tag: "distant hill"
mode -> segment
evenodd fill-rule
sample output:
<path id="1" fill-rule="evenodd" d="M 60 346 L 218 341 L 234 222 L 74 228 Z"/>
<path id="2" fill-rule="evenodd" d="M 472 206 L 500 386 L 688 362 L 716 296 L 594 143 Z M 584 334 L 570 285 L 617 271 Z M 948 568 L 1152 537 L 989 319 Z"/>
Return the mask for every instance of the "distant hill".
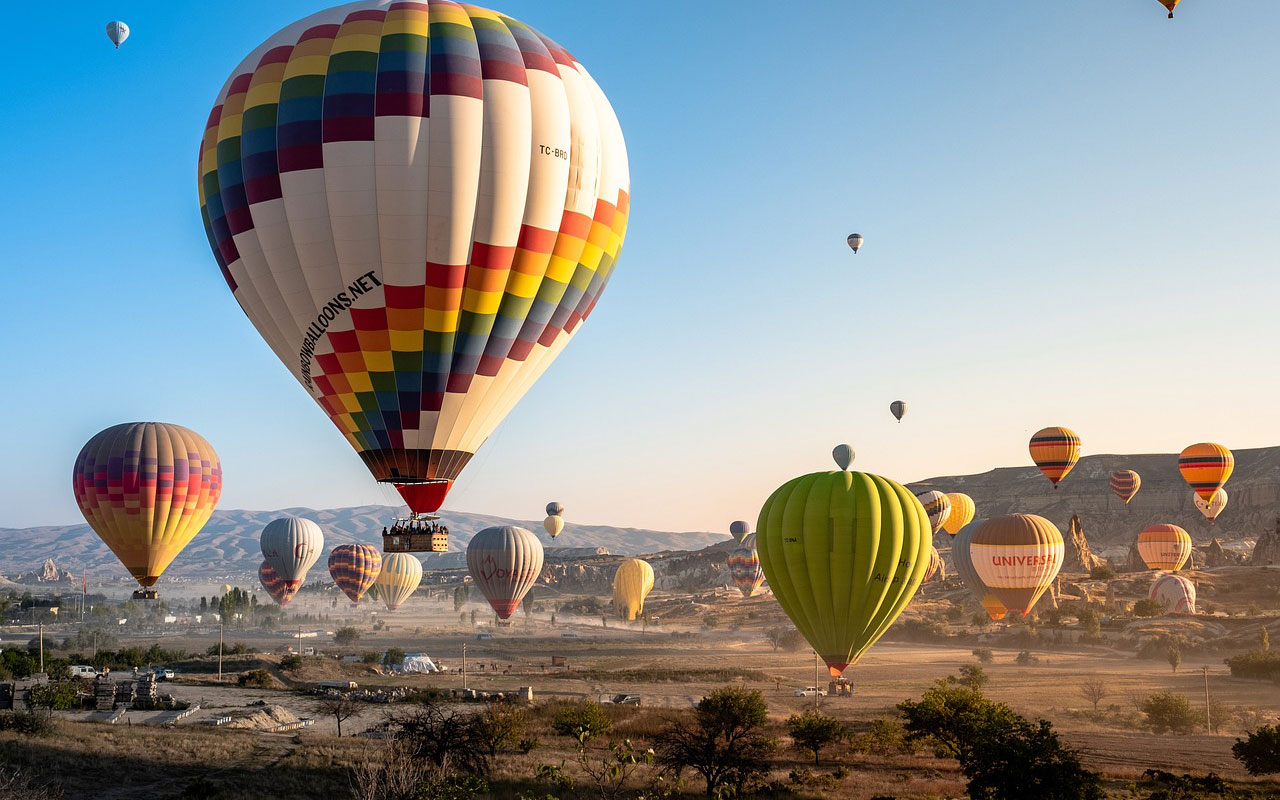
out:
<path id="1" fill-rule="evenodd" d="M 263 527 L 272 520 L 285 515 L 303 516 L 316 522 L 324 529 L 326 550 L 317 564 L 322 570 L 330 547 L 359 541 L 381 546 L 381 530 L 393 516 L 407 512 L 403 507 L 363 506 L 350 508 L 321 510 L 294 508 L 271 511 L 217 510 L 204 528 L 165 573 L 169 577 L 212 578 L 255 572 L 262 559 L 258 538 Z M 473 535 L 487 526 L 513 524 L 533 530 L 548 548 L 572 548 L 579 553 L 602 548 L 612 554 L 633 555 L 669 550 L 696 550 L 728 538 L 724 534 L 663 532 L 601 525 L 566 524 L 564 532 L 553 541 L 543 530 L 541 521 L 517 520 L 460 512 L 441 512 L 442 521 L 449 527 L 452 550 L 463 551 Z M 0 575 L 15 577 L 39 568 L 46 559 L 52 558 L 58 566 L 79 575 L 82 567 L 101 578 L 107 570 L 128 577 L 111 552 L 86 524 L 0 530 Z M 441 567 L 459 564 L 457 555 L 443 554 Z M 425 565 L 431 570 L 433 556 L 424 556 Z"/>
<path id="2" fill-rule="evenodd" d="M 1041 515 L 1056 523 L 1065 534 L 1072 513 L 1080 515 L 1084 533 L 1092 543 L 1106 545 L 1127 544 L 1144 527 L 1163 521 L 1185 527 L 1195 540 L 1253 538 L 1274 529 L 1280 513 L 1280 447 L 1235 450 L 1235 470 L 1227 484 L 1228 506 L 1211 528 L 1193 504 L 1192 492 L 1178 472 L 1176 454 L 1098 455 L 1083 457 L 1056 490 L 1035 466 L 999 468 L 982 474 L 936 478 L 909 484 L 916 493 L 930 489 L 968 493 L 975 500 L 978 518 L 1023 512 Z M 1116 469 L 1133 469 L 1141 476 L 1141 489 L 1127 507 L 1109 490 L 1109 474 Z"/>

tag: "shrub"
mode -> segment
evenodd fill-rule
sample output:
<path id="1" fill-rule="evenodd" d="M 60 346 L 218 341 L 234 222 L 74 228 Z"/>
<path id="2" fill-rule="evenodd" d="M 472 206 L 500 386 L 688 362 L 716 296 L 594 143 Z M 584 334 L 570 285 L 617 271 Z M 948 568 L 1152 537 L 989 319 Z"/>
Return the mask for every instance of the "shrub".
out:
<path id="1" fill-rule="evenodd" d="M 1164 607 L 1154 600 L 1143 598 L 1134 603 L 1132 614 L 1136 617 L 1155 617 L 1164 614 Z"/>
<path id="2" fill-rule="evenodd" d="M 982 664 L 989 664 L 993 662 L 994 658 L 993 651 L 989 648 L 976 648 L 972 650 L 972 655 Z"/>
<path id="3" fill-rule="evenodd" d="M 337 644 L 345 646 L 354 645 L 361 637 L 361 633 L 358 629 L 348 626 L 337 630 L 334 635 L 334 640 Z"/>
<path id="4" fill-rule="evenodd" d="M 56 731 L 56 727 L 50 714 L 46 712 L 33 711 L 29 712 L 18 712 L 0 713 L 0 731 L 9 730 L 25 736 L 43 737 L 53 735 Z"/>
<path id="5" fill-rule="evenodd" d="M 1147 723 L 1156 734 L 1169 732 L 1184 734 L 1193 732 L 1202 717 L 1192 706 L 1187 696 L 1166 692 L 1152 695 L 1142 702 L 1140 709 L 1147 719 Z"/>
<path id="6" fill-rule="evenodd" d="M 588 740 L 607 734 L 612 730 L 612 722 L 597 702 L 584 700 L 560 709 L 553 720 L 552 727 L 557 734 L 577 739 L 580 747 L 584 747 Z"/>
<path id="7" fill-rule="evenodd" d="M 867 731 L 852 737 L 851 744 L 855 752 L 865 752 L 884 756 L 911 753 L 918 751 L 918 744 L 909 739 L 901 721 L 896 718 L 880 718 L 873 721 Z"/>
<path id="8" fill-rule="evenodd" d="M 266 669 L 254 669 L 240 675 L 237 680 L 238 685 L 248 688 L 267 689 L 273 688 L 276 685 L 273 677 Z"/>
<path id="9" fill-rule="evenodd" d="M 991 679 L 982 667 L 977 665 L 961 665 L 958 676 L 951 676 L 947 678 L 948 682 L 963 686 L 975 690 L 981 690 Z"/>
<path id="10" fill-rule="evenodd" d="M 366 651 L 361 654 L 361 662 L 365 664 L 376 664 L 382 661 L 382 656 L 376 652 L 370 651 Z"/>
<path id="11" fill-rule="evenodd" d="M 293 672 L 301 668 L 303 662 L 301 656 L 296 654 L 290 654 L 281 658 L 279 665 L 282 670 Z"/>
<path id="12" fill-rule="evenodd" d="M 1115 572 L 1109 564 L 1097 565 L 1090 570 L 1090 579 L 1104 581 L 1109 581 L 1115 578 Z"/>
<path id="13" fill-rule="evenodd" d="M 1280 653 L 1260 650 L 1256 650 L 1229 658 L 1224 661 L 1229 667 L 1233 677 L 1250 678 L 1280 682 Z"/>
<path id="14" fill-rule="evenodd" d="M 797 748 L 813 754 L 815 767 L 820 764 L 820 754 L 821 750 L 847 737 L 848 733 L 844 725 L 835 719 L 820 713 L 814 709 L 809 709 L 800 714 L 789 717 L 786 722 L 788 732 Z"/>
<path id="15" fill-rule="evenodd" d="M 1233 756 L 1242 763 L 1251 775 L 1258 775 L 1280 773 L 1280 726 L 1262 726 L 1247 734 L 1245 740 L 1237 739 L 1232 748 Z"/>
<path id="16" fill-rule="evenodd" d="M 1039 659 L 1030 652 L 1026 650 L 1022 650 L 1015 658 L 1015 663 L 1021 666 L 1026 666 L 1038 663 Z"/>
<path id="17" fill-rule="evenodd" d="M 30 706 L 55 710 L 67 710 L 78 707 L 80 703 L 79 693 L 75 685 L 68 681 L 53 681 L 46 684 L 34 687 L 30 693 Z"/>
<path id="18" fill-rule="evenodd" d="M 389 667 L 398 667 L 403 664 L 406 657 L 405 651 L 399 648 L 389 648 L 383 655 L 382 660 L 385 665 Z"/>

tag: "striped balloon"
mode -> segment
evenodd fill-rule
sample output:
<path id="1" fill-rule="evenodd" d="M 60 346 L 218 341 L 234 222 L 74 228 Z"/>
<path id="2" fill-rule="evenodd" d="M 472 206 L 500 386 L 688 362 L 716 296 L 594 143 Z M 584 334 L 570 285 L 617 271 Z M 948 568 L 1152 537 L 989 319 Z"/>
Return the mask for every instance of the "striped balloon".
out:
<path id="1" fill-rule="evenodd" d="M 331 551 L 328 561 L 329 571 L 339 589 L 354 603 L 358 603 L 377 578 L 382 566 L 382 554 L 373 546 L 362 544 L 347 544 L 336 547 Z"/>
<path id="2" fill-rule="evenodd" d="M 1064 553 L 1064 542 L 1060 532 L 1052 522 L 1040 516 L 1024 514 L 1014 514 L 988 520 L 974 532 L 970 547 L 972 563 L 981 580 L 1007 609 L 1026 615 L 1055 579 L 1062 565 Z"/>
<path id="3" fill-rule="evenodd" d="M 1127 505 L 1138 492 L 1141 485 L 1140 475 L 1135 471 L 1127 469 L 1113 471 L 1110 476 L 1110 487 L 1114 494 L 1118 497 Z"/>
<path id="4" fill-rule="evenodd" d="M 728 558 L 728 564 L 733 582 L 745 598 L 752 597 L 764 581 L 764 575 L 760 560 L 753 541 L 750 547 L 739 547 L 732 551 Z"/>
<path id="5" fill-rule="evenodd" d="M 907 410 L 907 404 L 903 401 L 897 400 L 890 403 L 890 409 L 891 413 L 899 423 L 900 423 Z"/>
<path id="6" fill-rule="evenodd" d="M 1059 482 L 1067 475 L 1077 462 L 1080 455 L 1081 441 L 1076 432 L 1064 427 L 1049 427 L 1038 431 L 1030 440 L 1029 449 L 1032 460 L 1056 488 Z"/>
<path id="7" fill-rule="evenodd" d="M 945 568 L 941 556 L 936 547 L 931 545 L 931 550 L 929 564 L 922 582 L 929 582 L 935 579 L 942 580 L 946 580 Z"/>
<path id="8" fill-rule="evenodd" d="M 950 511 L 943 523 L 944 528 L 953 538 L 965 526 L 972 521 L 976 513 L 976 506 L 972 498 L 966 494 L 957 492 L 947 493 L 947 497 L 951 505 Z"/>
<path id="9" fill-rule="evenodd" d="M 999 621 L 1007 615 L 1008 610 L 980 578 L 973 564 L 971 554 L 972 535 L 988 520 L 979 518 L 974 520 L 959 531 L 952 541 L 952 562 L 956 572 L 970 592 L 979 602 L 992 620 Z"/>
<path id="10" fill-rule="evenodd" d="M 933 490 L 916 495 L 927 513 L 932 532 L 934 534 L 941 530 L 951 511 L 951 502 L 948 495 L 939 491 Z"/>
<path id="11" fill-rule="evenodd" d="M 72 487 L 77 504 L 89 525 L 142 586 L 151 587 L 178 554 L 205 525 L 218 502 L 222 488 L 222 471 L 217 454 L 202 436 L 184 427 L 167 423 L 145 422 L 115 425 L 96 434 L 83 446 L 73 466 Z"/>
<path id="12" fill-rule="evenodd" d="M 1200 498 L 1207 502 L 1211 502 L 1214 493 L 1226 483 L 1234 469 L 1234 456 L 1227 447 L 1214 443 L 1198 443 L 1189 446 L 1181 452 L 1178 464 L 1182 476 Z"/>
<path id="13" fill-rule="evenodd" d="M 382 566 L 369 592 L 370 596 L 384 603 L 388 610 L 394 611 L 410 598 L 420 585 L 423 573 L 423 566 L 419 559 L 409 553 L 390 553 L 383 557 Z"/>
<path id="14" fill-rule="evenodd" d="M 1172 574 L 1163 574 L 1154 581 L 1149 592 L 1149 599 L 1155 601 L 1168 613 L 1180 613 L 1193 614 L 1197 613 L 1196 606 L 1197 595 L 1195 587 L 1190 580 L 1180 575 Z"/>
<path id="15" fill-rule="evenodd" d="M 506 620 L 514 613 L 522 599 L 538 580 L 543 568 L 544 552 L 542 544 L 532 532 L 516 526 L 498 526 L 483 529 L 472 538 L 467 547 L 466 560 L 469 573 L 499 617 Z"/>
<path id="16" fill-rule="evenodd" d="M 272 520 L 263 530 L 260 540 L 260 546 L 265 559 L 270 563 L 274 571 L 295 590 L 300 586 L 311 566 L 318 560 L 324 544 L 323 532 L 317 524 L 309 520 L 292 516 Z"/>
<path id="17" fill-rule="evenodd" d="M 1168 19 L 1174 19 L 1174 10 L 1180 1 L 1181 0 L 1156 0 L 1168 10 Z"/>
<path id="18" fill-rule="evenodd" d="M 1207 502 L 1201 498 L 1198 494 L 1193 494 L 1193 502 L 1196 507 L 1209 522 L 1211 525 L 1215 523 L 1217 517 L 1225 508 L 1228 502 L 1228 495 L 1225 489 L 1218 489 L 1213 495 L 1211 500 Z"/>
<path id="19" fill-rule="evenodd" d="M 287 606 L 293 598 L 297 590 L 296 588 L 291 588 L 287 583 L 275 570 L 268 561 L 264 560 L 258 571 L 259 580 L 264 589 L 274 602 L 281 607 Z"/>
<path id="20" fill-rule="evenodd" d="M 1187 563 L 1192 551 L 1192 541 L 1187 531 L 1176 525 L 1162 523 L 1149 526 L 1140 533 L 1136 543 L 1140 555 L 1149 569 L 1178 571 Z"/>
<path id="21" fill-rule="evenodd" d="M 208 239 L 224 280 L 261 336 L 347 439 L 377 480 L 395 485 L 414 512 L 433 512 L 482 443 L 579 330 L 614 271 L 627 226 L 630 190 L 626 149 L 618 119 L 601 89 L 570 52 L 524 23 L 494 11 L 443 0 L 361 0 L 318 12 L 277 32 L 242 60 L 219 93 L 205 127 L 198 167 L 199 201 Z"/>

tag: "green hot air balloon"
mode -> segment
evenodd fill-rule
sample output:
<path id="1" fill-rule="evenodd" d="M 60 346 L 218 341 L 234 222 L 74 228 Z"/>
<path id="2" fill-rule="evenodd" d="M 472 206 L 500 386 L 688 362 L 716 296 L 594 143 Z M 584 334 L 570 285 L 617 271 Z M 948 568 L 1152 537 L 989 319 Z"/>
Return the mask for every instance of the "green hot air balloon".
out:
<path id="1" fill-rule="evenodd" d="M 931 525 L 922 503 L 898 482 L 873 474 L 842 470 L 809 474 L 794 479 L 779 487 L 764 504 L 758 519 L 756 541 L 761 565 L 779 603 L 834 675 L 838 676 L 880 638 L 911 600 L 929 567 L 931 551 Z"/>

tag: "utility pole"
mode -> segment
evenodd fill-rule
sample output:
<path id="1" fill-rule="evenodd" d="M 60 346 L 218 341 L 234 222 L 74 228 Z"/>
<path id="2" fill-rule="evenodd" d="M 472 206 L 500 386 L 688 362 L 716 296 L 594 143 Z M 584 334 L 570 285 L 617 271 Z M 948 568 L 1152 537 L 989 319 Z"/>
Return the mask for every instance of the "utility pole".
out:
<path id="1" fill-rule="evenodd" d="M 220 618 L 219 627 L 218 663 L 218 682 L 222 683 L 222 669 L 223 647 L 223 622 Z"/>
<path id="2" fill-rule="evenodd" d="M 1204 678 L 1206 721 L 1206 729 L 1208 733 L 1212 734 L 1212 728 L 1210 708 L 1210 699 L 1208 675 L 1208 665 L 1202 667 Z"/>
<path id="3" fill-rule="evenodd" d="M 42 674 L 44 671 L 44 663 L 43 640 L 43 623 L 40 621 L 39 628 L 39 670 Z"/>
<path id="4" fill-rule="evenodd" d="M 302 635 L 302 629 L 300 625 L 298 628 L 298 655 L 301 659 L 302 653 L 302 641 L 301 643 Z"/>
<path id="5" fill-rule="evenodd" d="M 819 664 L 820 658 L 815 650 L 815 675 L 814 698 L 814 708 L 816 712 L 819 707 L 819 689 L 818 685 L 819 681 Z"/>
<path id="6" fill-rule="evenodd" d="M 462 645 L 462 665 L 463 687 L 464 691 L 468 689 L 467 672 L 467 662 L 466 658 L 467 654 L 467 645 L 464 641 Z"/>

